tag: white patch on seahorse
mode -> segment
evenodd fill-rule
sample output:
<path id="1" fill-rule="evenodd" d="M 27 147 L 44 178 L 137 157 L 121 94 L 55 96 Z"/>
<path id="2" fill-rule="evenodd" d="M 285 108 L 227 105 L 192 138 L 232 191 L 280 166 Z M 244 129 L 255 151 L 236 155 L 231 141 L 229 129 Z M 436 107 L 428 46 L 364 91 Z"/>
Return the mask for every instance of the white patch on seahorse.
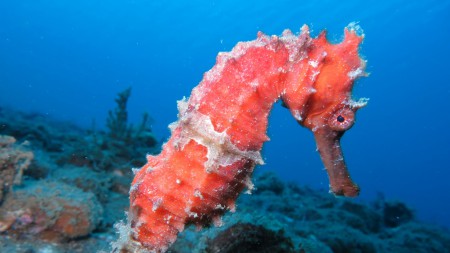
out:
<path id="1" fill-rule="evenodd" d="M 118 239 L 110 244 L 112 248 L 113 252 L 119 251 L 125 248 L 131 252 L 140 253 L 144 253 L 148 251 L 141 243 L 133 239 L 133 234 L 136 234 L 139 229 L 138 227 L 131 228 L 131 224 L 130 220 L 131 220 L 130 214 L 126 213 L 127 218 L 127 222 L 120 221 L 114 225 L 117 234 L 119 234 Z"/>
<path id="2" fill-rule="evenodd" d="M 263 160 L 259 151 L 243 151 L 236 147 L 230 140 L 226 132 L 217 132 L 214 127 L 209 117 L 198 112 L 193 111 L 185 114 L 179 120 L 176 127 L 180 126 L 181 132 L 180 137 L 174 141 L 175 148 L 182 150 L 186 144 L 191 140 L 193 140 L 199 144 L 207 148 L 207 160 L 205 163 L 205 168 L 207 172 L 215 171 L 220 166 L 228 166 L 243 158 L 245 158 L 253 161 L 257 164 L 263 164 Z"/>
<path id="3" fill-rule="evenodd" d="M 202 201 L 204 198 L 199 189 L 195 189 L 194 194 L 194 196 L 200 198 Z"/>
<path id="4" fill-rule="evenodd" d="M 182 117 L 187 111 L 188 105 L 186 96 L 185 98 L 184 96 L 181 100 L 177 101 L 177 106 L 179 113 L 178 117 Z"/>
<path id="5" fill-rule="evenodd" d="M 141 181 L 139 181 L 131 185 L 129 192 L 129 194 L 130 194 L 138 189 L 141 183 L 142 183 L 142 179 Z"/>
<path id="6" fill-rule="evenodd" d="M 248 98 L 247 94 L 246 94 L 243 92 L 241 93 L 237 96 L 236 104 L 239 105 L 241 105 L 245 103 Z"/>
<path id="7" fill-rule="evenodd" d="M 168 215 L 164 217 L 164 222 L 165 220 L 166 224 L 170 224 L 171 218 L 172 220 L 172 215 Z"/>
<path id="8" fill-rule="evenodd" d="M 369 100 L 369 98 L 361 98 L 357 101 L 352 100 L 352 99 L 347 102 L 348 105 L 353 108 L 361 108 L 367 105 L 367 104 Z"/>
<path id="9" fill-rule="evenodd" d="M 226 206 L 222 205 L 220 203 L 218 204 L 213 208 L 217 210 L 222 210 L 226 208 Z"/>
<path id="10" fill-rule="evenodd" d="M 218 216 L 215 216 L 212 218 L 214 226 L 216 227 L 220 227 L 223 226 L 224 222 L 223 224 L 222 217 L 220 215 L 216 215 Z"/>
<path id="11" fill-rule="evenodd" d="M 316 79 L 316 78 L 320 72 L 321 71 L 313 71 L 311 75 L 310 74 L 310 79 L 311 81 L 315 81 Z"/>
<path id="12" fill-rule="evenodd" d="M 318 64 L 318 63 L 319 62 L 310 60 L 309 62 L 308 60 L 308 64 L 314 68 L 317 68 Z"/>
<path id="13" fill-rule="evenodd" d="M 145 173 L 149 173 L 154 170 L 154 168 L 150 166 L 149 166 L 146 171 Z"/>
<path id="14" fill-rule="evenodd" d="M 236 205 L 234 201 L 230 201 L 227 205 L 227 207 L 230 211 L 230 212 L 234 213 L 236 210 Z"/>
<path id="15" fill-rule="evenodd" d="M 139 172 L 141 168 L 133 168 L 131 169 L 133 174 L 134 175 L 135 175 Z"/>
<path id="16" fill-rule="evenodd" d="M 251 194 L 255 187 L 254 186 L 253 182 L 251 180 L 250 176 L 247 176 L 244 182 L 245 186 L 246 184 L 247 190 L 244 192 L 247 194 Z"/>
<path id="17" fill-rule="evenodd" d="M 196 218 L 200 215 L 198 213 L 194 212 L 191 211 L 192 206 L 192 202 L 193 203 L 191 199 L 190 199 L 186 202 L 187 204 L 185 208 L 184 207 L 184 211 L 189 217 L 193 217 Z"/>
<path id="18" fill-rule="evenodd" d="M 156 199 L 152 201 L 152 211 L 155 212 L 161 205 L 163 201 L 163 199 L 161 198 L 156 198 Z"/>
<path id="19" fill-rule="evenodd" d="M 284 42 L 284 46 L 288 49 L 289 55 L 289 61 L 291 62 L 300 61 L 306 57 L 307 57 L 307 51 L 305 47 L 306 47 L 310 44 L 311 40 L 310 36 L 309 35 L 309 28 L 305 25 L 301 27 L 301 32 L 299 36 L 295 36 L 290 30 L 285 30 L 280 38 L 281 41 Z"/>
<path id="20" fill-rule="evenodd" d="M 178 118 L 184 118 L 187 111 L 188 105 L 188 103 L 186 97 L 181 98 L 183 99 L 177 101 L 178 114 Z M 177 121 L 170 123 L 169 126 L 168 126 L 171 132 L 172 133 L 178 126 L 179 121 Z"/>
<path id="21" fill-rule="evenodd" d="M 364 32 L 363 30 L 358 23 L 359 22 L 352 22 L 347 25 L 347 29 L 350 31 L 354 31 L 358 36 L 364 36 Z"/>
<path id="22" fill-rule="evenodd" d="M 255 92 L 257 89 L 260 85 L 261 84 L 258 79 L 255 79 L 248 83 L 249 87 L 250 85 Z"/>
<path id="23" fill-rule="evenodd" d="M 350 71 L 347 73 L 347 76 L 352 79 L 356 79 L 356 78 L 364 75 L 364 72 L 362 68 L 357 68 L 357 69 Z"/>
<path id="24" fill-rule="evenodd" d="M 296 120 L 301 122 L 303 119 L 299 110 L 293 110 L 293 115 Z"/>
<path id="25" fill-rule="evenodd" d="M 187 213 L 189 217 L 197 218 L 199 215 L 198 213 L 189 211 L 190 212 L 185 212 Z"/>

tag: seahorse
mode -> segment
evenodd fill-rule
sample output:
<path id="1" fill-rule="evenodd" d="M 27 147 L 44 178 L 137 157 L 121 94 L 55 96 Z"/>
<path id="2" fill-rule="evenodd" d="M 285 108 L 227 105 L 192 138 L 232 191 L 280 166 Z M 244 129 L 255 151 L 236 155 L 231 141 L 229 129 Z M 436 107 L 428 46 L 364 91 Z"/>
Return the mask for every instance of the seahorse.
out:
<path id="1" fill-rule="evenodd" d="M 359 195 L 359 188 L 351 179 L 346 167 L 340 145 L 340 140 L 345 131 L 351 128 L 355 121 L 355 112 L 366 104 L 366 99 L 352 100 L 351 93 L 355 79 L 366 75 L 365 70 L 366 61 L 358 55 L 358 48 L 364 36 L 356 26 L 345 27 L 343 42 L 331 45 L 327 40 L 325 30 L 315 38 L 310 37 L 308 26 L 304 25 L 297 36 L 287 29 L 279 36 L 268 36 L 259 32 L 256 40 L 238 43 L 231 52 L 219 53 L 214 67 L 204 74 L 203 80 L 193 90 L 189 98 L 178 101 L 178 121 L 169 125 L 171 137 L 163 146 L 162 152 L 156 156 L 148 155 L 146 164 L 136 171 L 130 190 L 130 206 L 128 214 L 128 222 L 117 225 L 122 237 L 113 246 L 119 252 L 149 252 L 162 253 L 166 251 L 186 225 L 193 224 L 200 226 L 212 224 L 221 225 L 221 216 L 228 210 L 235 211 L 235 199 L 246 187 L 250 192 L 253 187 L 251 176 L 255 165 L 264 163 L 260 152 L 265 141 L 270 140 L 266 134 L 269 114 L 274 103 L 280 98 L 297 122 L 313 132 L 319 152 L 328 173 L 331 190 L 334 194 L 351 197 Z"/>

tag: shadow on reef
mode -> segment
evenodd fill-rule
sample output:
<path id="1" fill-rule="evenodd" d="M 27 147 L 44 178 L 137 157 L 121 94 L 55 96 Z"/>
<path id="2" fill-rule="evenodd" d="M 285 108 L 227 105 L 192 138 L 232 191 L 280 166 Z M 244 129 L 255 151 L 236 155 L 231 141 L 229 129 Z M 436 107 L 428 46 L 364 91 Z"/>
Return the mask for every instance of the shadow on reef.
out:
<path id="1" fill-rule="evenodd" d="M 223 253 L 227 252 L 244 253 L 286 253 L 295 252 L 294 247 L 289 238 L 284 237 L 282 231 L 276 232 L 270 230 L 260 225 L 255 225 L 248 223 L 237 223 L 218 234 L 216 237 L 208 241 L 205 253 Z"/>
<path id="2" fill-rule="evenodd" d="M 126 106 L 132 90 L 128 89 L 118 94 L 116 101 L 117 107 L 109 112 L 105 131 L 94 129 L 86 130 L 69 123 L 55 121 L 39 114 L 24 113 L 0 107 L 0 252 L 103 252 L 109 251 L 109 245 L 117 236 L 113 228 L 114 223 L 124 218 L 124 213 L 128 208 L 128 189 L 133 176 L 130 167 L 140 167 L 145 161 L 145 154 L 159 152 L 159 145 L 149 126 L 149 115 L 145 114 L 141 123 L 137 127 L 129 125 Z M 223 218 L 224 226 L 215 228 L 205 228 L 199 231 L 192 227 L 185 230 L 169 251 L 173 253 L 220 253 L 259 252 L 332 253 L 437 252 L 441 253 L 450 252 L 450 236 L 447 229 L 421 223 L 415 219 L 413 211 L 403 203 L 386 201 L 382 196 L 370 205 L 343 198 L 336 198 L 322 190 L 318 191 L 292 184 L 286 184 L 270 173 L 256 173 L 254 180 L 257 188 L 252 195 L 242 195 L 237 201 L 238 213 L 227 213 Z"/>

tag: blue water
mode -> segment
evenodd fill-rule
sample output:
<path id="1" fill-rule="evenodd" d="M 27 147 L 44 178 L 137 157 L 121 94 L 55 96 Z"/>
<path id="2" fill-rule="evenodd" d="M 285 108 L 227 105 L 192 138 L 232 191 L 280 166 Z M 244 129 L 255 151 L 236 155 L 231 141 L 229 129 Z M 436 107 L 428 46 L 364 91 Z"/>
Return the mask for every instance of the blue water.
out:
<path id="1" fill-rule="evenodd" d="M 8 106 L 27 111 L 37 111 L 56 118 L 73 121 L 89 128 L 94 118 L 99 126 L 106 120 L 108 110 L 115 106 L 114 101 L 116 94 L 129 86 L 133 88 L 129 106 L 131 121 L 138 122 L 143 112 L 148 111 L 154 120 L 153 128 L 159 138 L 169 137 L 167 125 L 177 119 L 176 100 L 189 95 L 191 90 L 201 80 L 203 73 L 212 67 L 218 51 L 229 51 L 238 41 L 253 40 L 259 30 L 269 34 L 280 34 L 286 27 L 296 31 L 304 24 L 308 24 L 315 36 L 323 29 L 329 30 L 329 40 L 336 42 L 342 40 L 343 28 L 353 21 L 358 21 L 366 36 L 360 52 L 367 61 L 370 77 L 359 80 L 354 91 L 355 97 L 370 97 L 369 105 L 359 111 L 356 125 L 343 138 L 343 148 L 351 174 L 362 190 L 360 200 L 372 200 L 380 191 L 387 199 L 404 201 L 411 206 L 422 220 L 450 227 L 450 197 L 448 183 L 450 176 L 450 40 L 450 1 L 439 0 L 351 1 L 262 1 L 166 1 L 30 0 L 0 2 L 0 106 Z M 271 116 L 269 132 L 271 140 L 263 150 L 266 165 L 257 170 L 275 170 L 282 178 L 328 191 L 328 180 L 315 148 L 312 134 L 298 125 L 284 108 L 277 106 Z"/>

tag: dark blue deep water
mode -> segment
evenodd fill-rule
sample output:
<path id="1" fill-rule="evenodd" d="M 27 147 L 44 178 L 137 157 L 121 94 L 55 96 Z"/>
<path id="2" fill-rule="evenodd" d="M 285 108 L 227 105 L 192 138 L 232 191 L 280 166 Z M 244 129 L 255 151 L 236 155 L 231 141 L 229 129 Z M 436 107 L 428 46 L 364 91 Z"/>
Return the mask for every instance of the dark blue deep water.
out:
<path id="1" fill-rule="evenodd" d="M 204 72 L 212 68 L 218 51 L 229 51 L 237 42 L 255 39 L 258 30 L 270 34 L 280 34 L 286 27 L 297 33 L 303 24 L 309 24 L 315 37 L 322 29 L 327 29 L 329 41 L 338 42 L 342 39 L 344 27 L 355 20 L 362 27 L 366 36 L 360 52 L 368 62 L 369 77 L 357 81 L 353 96 L 370 98 L 369 105 L 358 112 L 358 122 L 343 138 L 343 146 L 348 165 L 354 179 L 362 188 L 360 200 L 372 200 L 381 192 L 387 199 L 403 201 L 415 209 L 420 219 L 450 227 L 450 75 L 450 0 L 323 1 L 301 0 L 259 1 L 175 1 L 23 0 L 18 1 L 0 1 L 0 106 L 7 106 L 26 111 L 41 112 L 50 117 L 73 121 L 88 128 L 94 119 L 99 125 L 106 120 L 108 110 L 114 107 L 114 99 L 117 93 L 131 86 L 132 90 L 129 106 L 131 120 L 138 123 L 143 112 L 148 111 L 153 119 L 153 128 L 157 136 L 164 139 L 169 136 L 167 125 L 177 119 L 176 101 L 190 94 L 191 89 L 199 83 Z M 312 134 L 299 126 L 285 109 L 277 105 L 270 119 L 269 135 L 271 139 L 264 148 L 263 153 L 266 165 L 256 169 L 275 171 L 284 179 L 328 191 L 328 181 L 317 153 Z"/>

